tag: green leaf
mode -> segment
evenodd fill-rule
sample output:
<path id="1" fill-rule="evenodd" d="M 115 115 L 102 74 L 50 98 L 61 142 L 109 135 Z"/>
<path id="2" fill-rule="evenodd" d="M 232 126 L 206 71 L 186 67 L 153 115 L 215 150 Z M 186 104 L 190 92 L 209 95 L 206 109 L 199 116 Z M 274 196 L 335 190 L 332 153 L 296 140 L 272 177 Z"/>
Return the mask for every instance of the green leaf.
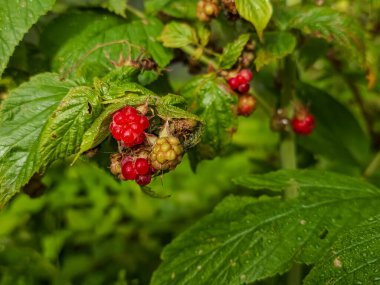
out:
<path id="1" fill-rule="evenodd" d="M 370 150 L 370 140 L 363 130 L 354 116 L 347 108 L 325 92 L 321 90 L 306 84 L 299 84 L 297 89 L 299 97 L 305 102 L 310 103 L 310 110 L 316 119 L 316 127 L 312 135 L 305 137 L 298 137 L 299 144 L 313 153 L 322 155 L 334 161 L 338 161 L 352 165 L 359 166 L 364 166 L 368 161 Z"/>
<path id="2" fill-rule="evenodd" d="M 256 55 L 255 64 L 258 72 L 262 67 L 275 61 L 285 57 L 293 52 L 296 46 L 296 39 L 291 33 L 285 32 L 270 32 L 265 34 L 264 40 L 262 44 L 260 44 Z"/>
<path id="3" fill-rule="evenodd" d="M 197 44 L 198 42 L 197 36 L 195 30 L 190 26 L 188 24 L 176 22 L 171 22 L 165 26 L 161 34 L 160 39 L 165 47 L 177 48 L 186 46 L 192 44 Z"/>
<path id="4" fill-rule="evenodd" d="M 350 231 L 342 236 L 333 245 L 327 254 L 321 259 L 318 262 L 304 281 L 306 285 L 321 284 L 335 284 L 339 285 L 354 284 L 375 284 L 379 282 L 380 254 L 380 216 L 370 218 L 368 222 L 355 227 Z"/>
<path id="5" fill-rule="evenodd" d="M 231 143 L 232 135 L 237 126 L 237 118 L 234 109 L 237 99 L 231 92 L 223 79 L 218 78 L 215 74 L 211 73 L 210 74 L 196 77 L 185 85 L 181 91 L 181 95 L 185 97 L 189 106 L 189 111 L 199 116 L 204 122 L 206 126 L 201 142 L 194 151 L 197 156 L 196 160 L 201 159 L 211 159 L 225 152 L 227 147 Z"/>
<path id="6" fill-rule="evenodd" d="M 80 86 L 71 89 L 54 112 L 52 113 L 40 138 L 40 146 L 39 151 L 43 164 L 46 165 L 55 160 L 68 157 L 73 154 L 79 151 L 83 136 L 94 120 L 100 113 L 102 108 L 98 94 L 91 87 Z"/>
<path id="7" fill-rule="evenodd" d="M 106 55 L 107 54 L 111 60 L 118 61 L 120 54 L 123 54 L 126 59 L 130 54 L 132 58 L 136 58 L 143 53 L 143 48 L 150 54 L 160 67 L 166 66 L 170 61 L 172 57 L 172 53 L 161 45 L 156 39 L 161 33 L 163 26 L 159 20 L 154 18 L 150 18 L 146 21 L 137 20 L 128 22 L 118 17 L 108 16 L 102 16 L 84 29 L 74 37 L 66 42 L 53 59 L 53 69 L 62 73 L 70 72 L 73 67 L 77 67 L 77 76 L 84 76 L 86 72 L 90 72 L 92 76 L 103 76 L 110 70 L 114 68 Z"/>
<path id="8" fill-rule="evenodd" d="M 44 73 L 34 77 L 28 82 L 23 84 L 12 91 L 8 99 L 3 102 L 0 116 L 0 205 L 4 205 L 16 192 L 30 180 L 34 173 L 38 171 L 42 163 L 39 151 L 39 141 L 47 120 L 70 89 L 76 85 L 73 81 L 61 81 L 57 74 Z"/>
<path id="9" fill-rule="evenodd" d="M 219 66 L 223 69 L 230 69 L 236 62 L 242 53 L 245 46 L 249 40 L 250 39 L 250 35 L 248 34 L 244 34 L 239 36 L 240 37 L 233 42 L 228 44 L 227 44 L 225 48 L 223 49 L 223 53 L 219 61 Z"/>
<path id="10" fill-rule="evenodd" d="M 198 23 L 198 25 L 196 27 L 197 33 L 201 46 L 206 47 L 209 42 L 211 34 L 211 31 L 204 25 L 200 23 Z"/>
<path id="11" fill-rule="evenodd" d="M 0 4 L 0 37 L 1 41 L 0 48 L 0 77 L 4 70 L 10 57 L 14 51 L 15 48 L 22 39 L 24 35 L 39 18 L 50 10 L 54 4 L 56 0 L 23 0 L 19 1 L 9 0 L 2 0 Z"/>
<path id="12" fill-rule="evenodd" d="M 271 4 L 269 0 L 236 0 L 235 3 L 240 16 L 250 22 L 254 25 L 258 35 L 261 40 L 263 37 L 263 32 L 270 20 L 272 15 L 273 9 Z"/>
<path id="13" fill-rule="evenodd" d="M 182 1 L 174 0 L 145 0 L 144 2 L 145 8 L 147 13 L 152 14 L 156 14 L 162 12 L 170 16 L 177 18 L 196 19 L 196 13 L 198 0 L 180 0 Z"/>
<path id="14" fill-rule="evenodd" d="M 153 276 L 151 285 L 162 284 L 231 284 L 247 284 L 288 271 L 294 262 L 311 264 L 317 261 L 340 235 L 343 229 L 356 224 L 378 212 L 378 205 L 380 201 L 380 190 L 374 186 L 353 178 L 326 172 L 296 171 L 282 171 L 261 175 L 251 176 L 251 188 L 268 188 L 268 180 L 277 189 L 296 188 L 299 194 L 298 198 L 285 201 L 277 198 L 256 199 L 247 197 L 228 197 L 210 214 L 175 239 L 162 253 L 163 262 Z"/>
<path id="15" fill-rule="evenodd" d="M 358 23 L 351 17 L 347 16 L 327 7 L 305 7 L 301 9 L 295 9 L 292 16 L 289 21 L 288 25 L 288 29 L 298 29 L 305 34 L 325 39 L 327 41 L 335 43 L 344 49 L 349 51 L 357 57 L 356 60 L 363 61 L 365 52 L 364 37 L 365 33 Z"/>
<path id="16" fill-rule="evenodd" d="M 170 118 L 178 119 L 191 119 L 202 122 L 202 119 L 196 115 L 190 112 L 184 110 L 174 105 L 179 103 L 183 103 L 183 97 L 176 95 L 170 94 L 163 97 L 157 102 L 156 107 L 158 115 L 164 119 L 172 119 Z"/>

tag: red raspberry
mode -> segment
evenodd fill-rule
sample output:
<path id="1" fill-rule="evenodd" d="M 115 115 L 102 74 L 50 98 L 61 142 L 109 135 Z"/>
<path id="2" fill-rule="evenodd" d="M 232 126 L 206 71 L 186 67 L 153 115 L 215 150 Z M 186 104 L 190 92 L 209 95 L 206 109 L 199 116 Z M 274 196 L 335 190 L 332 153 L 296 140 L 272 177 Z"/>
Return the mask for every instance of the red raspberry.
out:
<path id="1" fill-rule="evenodd" d="M 150 165 L 147 159 L 143 158 L 138 158 L 135 163 L 135 167 L 137 174 L 142 175 L 144 175 L 148 173 L 150 169 Z"/>
<path id="2" fill-rule="evenodd" d="M 148 128 L 149 128 L 150 124 L 149 123 L 149 119 L 148 121 L 147 117 L 143 116 L 141 116 L 139 121 L 140 127 L 141 125 L 144 130 Z"/>
<path id="3" fill-rule="evenodd" d="M 135 132 L 130 128 L 128 127 L 123 131 L 121 139 L 126 145 L 130 145 L 134 143 L 136 136 Z"/>
<path id="4" fill-rule="evenodd" d="M 136 178 L 137 174 L 136 170 L 135 169 L 134 165 L 132 161 L 125 162 L 127 163 L 122 164 L 122 174 L 126 181 L 127 180 L 134 180 Z"/>
<path id="5" fill-rule="evenodd" d="M 144 115 L 139 115 L 138 111 L 134 108 L 130 106 L 127 106 L 113 114 L 113 122 L 110 125 L 110 130 L 114 138 L 119 141 L 123 142 L 125 146 L 130 147 L 140 144 L 144 142 L 145 138 L 144 130 L 149 129 L 149 120 Z"/>
<path id="6" fill-rule="evenodd" d="M 113 137 L 117 140 L 121 140 L 123 131 L 123 127 L 114 123 L 115 122 L 111 122 L 110 126 L 110 130 L 112 134 Z"/>
<path id="7" fill-rule="evenodd" d="M 295 116 L 292 120 L 292 127 L 294 132 L 300 135 L 310 135 L 315 127 L 315 123 L 314 116 L 310 114 L 305 114 L 307 115 L 299 116 Z"/>
<path id="8" fill-rule="evenodd" d="M 127 115 L 137 115 L 137 110 L 134 108 L 130 106 L 127 106 L 123 108 L 122 111 Z"/>
<path id="9" fill-rule="evenodd" d="M 250 87 L 249 83 L 243 83 L 245 84 L 240 84 L 237 91 L 242 94 L 248 92 L 250 88 Z"/>
<path id="10" fill-rule="evenodd" d="M 233 77 L 229 79 L 228 82 L 228 83 L 231 88 L 231 89 L 236 90 L 237 90 L 238 86 L 239 88 L 239 83 L 236 77 Z"/>
<path id="11" fill-rule="evenodd" d="M 248 82 L 252 79 L 253 75 L 251 71 L 248 69 L 244 69 L 240 71 L 239 74 L 241 77 L 245 78 L 246 82 Z"/>
<path id="12" fill-rule="evenodd" d="M 136 183 L 140 185 L 141 186 L 143 186 L 149 184 L 151 181 L 151 174 L 147 174 L 145 175 L 137 175 L 136 180 L 135 178 Z"/>
<path id="13" fill-rule="evenodd" d="M 239 86 L 244 85 L 242 84 L 246 84 L 250 81 L 248 80 L 239 73 L 236 78 L 239 84 Z"/>
<path id="14" fill-rule="evenodd" d="M 252 96 L 248 94 L 244 94 L 239 97 L 238 108 L 238 114 L 242 116 L 248 116 L 252 114 L 256 107 L 256 99 Z"/>
<path id="15" fill-rule="evenodd" d="M 121 110 L 119 111 L 115 113 L 114 112 L 113 118 L 113 122 L 118 125 L 123 125 L 127 123 L 128 122 L 127 119 L 127 115 Z"/>

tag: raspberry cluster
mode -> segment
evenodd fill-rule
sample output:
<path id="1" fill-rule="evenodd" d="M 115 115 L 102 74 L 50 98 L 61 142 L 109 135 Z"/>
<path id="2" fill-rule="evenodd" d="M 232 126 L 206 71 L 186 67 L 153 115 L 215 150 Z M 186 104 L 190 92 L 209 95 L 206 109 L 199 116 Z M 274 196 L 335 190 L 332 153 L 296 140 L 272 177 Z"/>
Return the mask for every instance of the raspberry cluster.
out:
<path id="1" fill-rule="evenodd" d="M 114 113 L 110 126 L 110 130 L 112 135 L 117 141 L 121 141 L 128 147 L 132 147 L 143 143 L 145 139 L 145 130 L 149 128 L 149 121 L 146 116 L 140 115 L 136 109 L 130 106 L 128 106 Z"/>
<path id="2" fill-rule="evenodd" d="M 152 175 L 155 171 L 151 166 L 149 161 L 145 158 L 139 158 L 135 159 L 130 156 L 126 156 L 121 162 L 121 179 L 126 180 L 135 180 L 137 184 L 143 186 L 149 184 L 151 181 Z"/>
<path id="3" fill-rule="evenodd" d="M 218 0 L 199 0 L 197 4 L 197 16 L 200 21 L 207 22 L 214 18 L 218 15 L 220 11 L 219 2 Z"/>
<path id="4" fill-rule="evenodd" d="M 243 69 L 235 76 L 228 79 L 228 83 L 231 88 L 232 89 L 237 92 L 241 94 L 246 93 L 249 91 L 250 87 L 249 82 L 252 78 L 252 72 L 248 69 Z"/>
<path id="5" fill-rule="evenodd" d="M 172 170 L 181 162 L 182 158 L 183 149 L 178 138 L 171 136 L 167 137 L 162 137 L 157 140 L 153 147 L 150 157 L 151 162 L 154 169 L 159 170 Z"/>
<path id="6" fill-rule="evenodd" d="M 301 135 L 307 135 L 311 134 L 315 127 L 315 120 L 313 115 L 307 112 L 301 112 L 300 114 L 296 114 L 293 118 L 291 122 L 293 131 L 298 134 Z"/>
<path id="7" fill-rule="evenodd" d="M 238 115 L 244 116 L 248 116 L 252 114 L 256 107 L 256 99 L 252 95 L 248 93 L 250 88 L 250 84 L 249 83 L 252 78 L 252 72 L 248 69 L 242 69 L 238 74 L 228 79 L 228 83 L 231 89 L 237 92 L 239 96 L 238 106 L 237 107 Z"/>

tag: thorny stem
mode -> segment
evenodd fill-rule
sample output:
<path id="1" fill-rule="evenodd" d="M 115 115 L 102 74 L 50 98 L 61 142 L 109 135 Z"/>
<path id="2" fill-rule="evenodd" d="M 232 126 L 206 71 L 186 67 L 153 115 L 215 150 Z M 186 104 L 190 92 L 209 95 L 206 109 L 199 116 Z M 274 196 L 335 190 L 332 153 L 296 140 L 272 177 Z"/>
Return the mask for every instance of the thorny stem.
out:
<path id="1" fill-rule="evenodd" d="M 363 176 L 367 178 L 373 175 L 373 174 L 377 169 L 380 165 L 380 150 L 375 156 L 368 166 L 365 170 L 363 174 Z"/>
<path id="2" fill-rule="evenodd" d="M 215 70 L 219 68 L 218 67 L 217 63 L 208 57 L 203 54 L 199 57 L 199 61 L 204 63 L 209 66 L 213 67 Z M 196 50 L 194 47 L 190 46 L 185 46 L 181 48 L 184 52 L 192 56 L 193 56 L 196 54 Z"/>

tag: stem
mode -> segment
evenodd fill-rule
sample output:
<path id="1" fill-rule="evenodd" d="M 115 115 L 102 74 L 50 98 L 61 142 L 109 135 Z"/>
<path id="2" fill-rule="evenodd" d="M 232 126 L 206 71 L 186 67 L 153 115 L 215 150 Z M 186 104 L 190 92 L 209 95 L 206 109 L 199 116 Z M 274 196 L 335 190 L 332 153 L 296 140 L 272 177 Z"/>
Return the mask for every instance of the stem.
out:
<path id="1" fill-rule="evenodd" d="M 143 13 L 137 9 L 129 5 L 127 5 L 126 10 L 127 10 L 136 16 L 145 21 L 147 20 L 144 14 L 145 13 Z"/>
<path id="2" fill-rule="evenodd" d="M 265 112 L 270 118 L 272 115 L 273 111 L 269 104 L 260 96 L 258 96 L 256 95 L 255 97 L 259 103 L 263 108 Z"/>
<path id="3" fill-rule="evenodd" d="M 341 77 L 353 95 L 355 101 L 358 106 L 366 124 L 367 129 L 369 134 L 372 139 L 376 139 L 376 134 L 374 130 L 374 123 L 373 119 L 366 111 L 366 109 L 365 104 L 358 87 L 347 75 L 343 73 L 342 68 L 342 64 L 339 60 L 335 58 L 334 54 L 329 54 L 328 58 L 332 66 L 335 70 L 337 74 Z"/>
<path id="4" fill-rule="evenodd" d="M 217 63 L 203 54 L 199 57 L 199 61 L 204 63 L 209 66 L 211 66 L 215 69 L 218 69 L 218 67 Z M 180 48 L 186 53 L 192 56 L 194 56 L 196 53 L 196 49 L 191 46 L 185 46 Z"/>
<path id="5" fill-rule="evenodd" d="M 281 102 L 281 106 L 284 108 L 289 108 L 293 99 L 296 98 L 296 87 L 295 85 L 298 78 L 297 67 L 293 59 L 289 56 L 284 59 L 283 66 L 281 70 L 281 81 L 282 85 Z M 294 133 L 283 133 L 280 138 L 281 139 L 280 146 L 280 151 L 281 165 L 282 169 L 297 169 L 297 162 L 295 138 Z M 294 264 L 292 268 L 287 275 L 287 280 L 286 284 L 291 285 L 300 285 L 302 282 L 302 265 L 298 264 Z M 291 185 L 284 190 L 284 200 L 295 199 L 298 195 L 298 190 L 296 186 L 291 186 Z"/>
<path id="6" fill-rule="evenodd" d="M 377 169 L 380 165 L 380 150 L 375 156 L 368 166 L 365 170 L 363 174 L 363 176 L 367 178 L 373 175 L 373 174 Z"/>

